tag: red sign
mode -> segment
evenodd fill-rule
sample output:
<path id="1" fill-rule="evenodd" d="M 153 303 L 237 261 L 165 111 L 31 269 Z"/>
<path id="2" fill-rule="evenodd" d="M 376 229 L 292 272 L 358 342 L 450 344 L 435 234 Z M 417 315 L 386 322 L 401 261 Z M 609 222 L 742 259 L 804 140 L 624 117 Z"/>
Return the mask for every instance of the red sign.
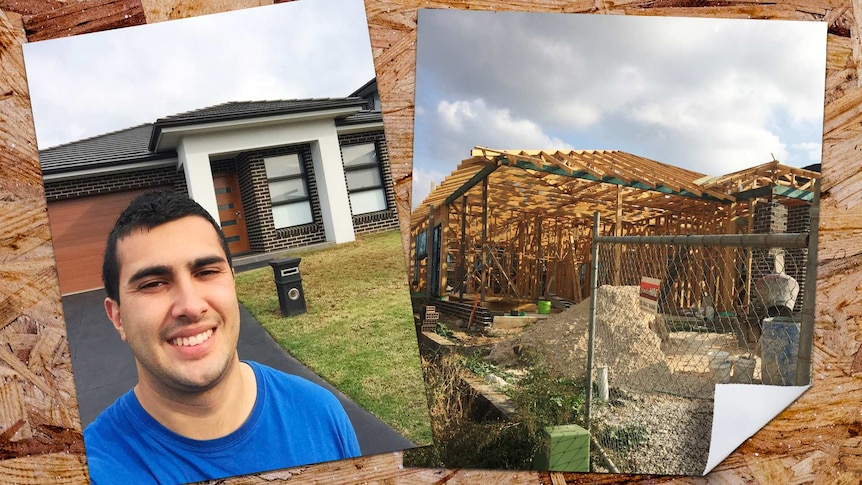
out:
<path id="1" fill-rule="evenodd" d="M 658 301 L 660 290 L 661 280 L 654 278 L 644 276 L 641 280 L 640 287 L 640 303 L 642 310 L 656 313 L 658 309 Z"/>

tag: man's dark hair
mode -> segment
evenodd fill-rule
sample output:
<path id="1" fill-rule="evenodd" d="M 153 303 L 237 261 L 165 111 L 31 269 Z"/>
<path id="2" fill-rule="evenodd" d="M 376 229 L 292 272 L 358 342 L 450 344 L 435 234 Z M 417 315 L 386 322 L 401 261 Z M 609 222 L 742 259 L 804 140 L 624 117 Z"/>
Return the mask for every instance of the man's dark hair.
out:
<path id="1" fill-rule="evenodd" d="M 108 238 L 103 260 L 102 277 L 107 296 L 119 303 L 119 275 L 120 271 L 117 253 L 117 245 L 119 240 L 129 235 L 133 231 L 141 228 L 149 230 L 166 223 L 189 216 L 198 216 L 203 218 L 211 224 L 218 235 L 227 259 L 228 265 L 232 267 L 232 261 L 225 236 L 220 226 L 206 210 L 195 201 L 184 195 L 173 192 L 162 192 L 158 191 L 143 194 L 136 197 L 118 218 Z"/>

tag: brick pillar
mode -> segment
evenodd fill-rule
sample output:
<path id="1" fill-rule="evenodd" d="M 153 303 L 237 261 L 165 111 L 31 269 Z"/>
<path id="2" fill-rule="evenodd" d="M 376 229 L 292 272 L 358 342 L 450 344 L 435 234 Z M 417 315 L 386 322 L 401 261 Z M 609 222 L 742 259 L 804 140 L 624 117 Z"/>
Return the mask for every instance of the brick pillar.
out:
<path id="1" fill-rule="evenodd" d="M 758 204 L 755 207 L 753 232 L 757 234 L 774 234 L 787 232 L 788 208 L 776 201 L 771 201 L 766 203 Z M 756 280 L 765 275 L 774 272 L 776 255 L 781 252 L 768 249 L 755 249 L 753 252 L 752 270 L 753 274 L 753 279 Z M 785 265 L 788 259 L 785 256 Z"/>
<path id="2" fill-rule="evenodd" d="M 805 272 L 807 264 L 808 248 L 800 248 L 798 249 L 788 249 L 786 257 L 785 272 L 790 276 L 796 279 L 800 289 L 796 302 L 795 310 L 799 310 L 802 304 L 805 288 Z M 810 232 L 810 205 L 804 204 L 788 208 L 787 228 L 787 232 L 792 233 L 799 233 Z"/>

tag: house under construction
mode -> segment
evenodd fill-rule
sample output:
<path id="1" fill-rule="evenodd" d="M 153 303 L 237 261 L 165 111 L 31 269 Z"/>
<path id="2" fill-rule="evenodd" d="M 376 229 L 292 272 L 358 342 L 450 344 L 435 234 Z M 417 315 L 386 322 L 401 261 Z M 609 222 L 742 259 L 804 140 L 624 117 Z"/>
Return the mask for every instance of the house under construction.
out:
<path id="1" fill-rule="evenodd" d="M 808 232 L 810 206 L 814 198 L 819 170 L 793 168 L 773 161 L 716 178 L 620 151 L 530 151 L 496 150 L 478 147 L 411 213 L 411 274 L 414 292 L 435 299 L 446 297 L 451 301 L 480 302 L 481 307 L 507 310 L 551 294 L 576 303 L 589 296 L 590 249 L 594 213 L 600 213 L 600 235 L 645 235 L 795 233 Z M 674 299 L 680 307 L 700 301 L 707 292 L 721 301 L 720 288 L 738 292 L 737 285 L 723 285 L 722 278 L 751 285 L 750 263 L 747 274 L 728 274 L 727 269 L 718 269 L 698 284 L 677 288 Z M 739 295 L 724 295 L 726 301 L 735 301 Z"/>

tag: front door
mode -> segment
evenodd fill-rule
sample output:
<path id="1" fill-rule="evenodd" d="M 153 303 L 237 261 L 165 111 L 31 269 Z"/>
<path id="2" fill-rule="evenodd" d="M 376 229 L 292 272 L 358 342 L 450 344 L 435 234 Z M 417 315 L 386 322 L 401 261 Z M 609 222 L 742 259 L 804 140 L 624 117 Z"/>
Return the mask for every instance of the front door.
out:
<path id="1" fill-rule="evenodd" d="M 223 173 L 212 176 L 218 208 L 219 220 L 227 241 L 231 254 L 239 254 L 250 250 L 244 215 L 237 177 L 235 173 Z"/>

